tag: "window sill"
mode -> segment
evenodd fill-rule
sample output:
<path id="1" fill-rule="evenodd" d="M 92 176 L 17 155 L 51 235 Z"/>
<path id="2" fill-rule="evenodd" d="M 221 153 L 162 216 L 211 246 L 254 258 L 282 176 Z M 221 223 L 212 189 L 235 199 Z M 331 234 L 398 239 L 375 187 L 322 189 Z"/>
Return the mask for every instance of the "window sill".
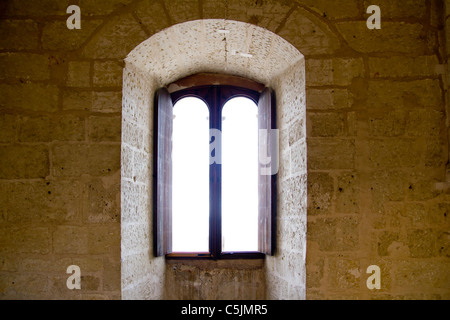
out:
<path id="1" fill-rule="evenodd" d="M 165 256 L 167 260 L 239 260 L 262 260 L 265 258 L 265 254 L 258 252 L 248 252 L 230 253 L 226 252 L 221 254 L 217 258 L 208 253 L 172 253 Z"/>
<path id="2" fill-rule="evenodd" d="M 166 264 L 169 268 L 173 268 L 175 270 L 182 266 L 194 267 L 202 270 L 221 269 L 246 270 L 259 270 L 264 268 L 265 259 L 224 259 L 220 260 L 206 259 L 200 259 L 182 258 L 180 257 L 176 259 L 166 259 Z"/>

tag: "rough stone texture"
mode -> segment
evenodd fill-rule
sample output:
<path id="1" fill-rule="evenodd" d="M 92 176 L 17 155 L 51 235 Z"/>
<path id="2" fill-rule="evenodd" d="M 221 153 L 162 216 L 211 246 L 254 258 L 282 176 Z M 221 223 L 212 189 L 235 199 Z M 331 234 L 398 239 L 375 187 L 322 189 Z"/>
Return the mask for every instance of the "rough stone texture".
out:
<path id="1" fill-rule="evenodd" d="M 382 11 L 382 30 L 366 29 L 366 8 L 372 1 L 280 0 L 250 1 L 245 0 L 159 1 L 123 0 L 105 1 L 81 0 L 82 30 L 64 29 L 68 1 L 52 0 L 39 1 L 7 0 L 0 4 L 0 299 L 142 299 L 215 297 L 212 290 L 220 279 L 226 282 L 223 298 L 233 291 L 233 298 L 310 299 L 450 299 L 449 181 L 449 85 L 447 60 L 450 54 L 450 4 L 439 0 L 377 1 Z M 152 257 L 150 165 L 152 161 L 152 93 L 160 86 L 198 71 L 218 71 L 249 77 L 274 87 L 277 93 L 280 140 L 278 255 L 266 259 L 264 267 L 236 270 L 232 267 L 168 264 Z M 72 264 L 81 266 L 83 290 L 67 290 L 65 269 Z M 368 290 L 365 284 L 367 266 L 374 264 L 381 266 L 381 290 Z M 234 32 L 241 30 L 233 20 L 248 23 L 245 31 L 225 45 L 214 29 L 225 26 Z M 165 29 L 176 24 L 201 19 L 216 19 L 214 27 L 190 29 L 191 23 L 174 29 Z M 296 74 L 297 54 L 294 46 L 304 55 L 305 74 Z M 190 270 L 206 285 L 197 291 L 194 279 L 183 279 Z M 255 55 L 251 61 L 233 54 L 233 50 Z M 282 37 L 268 39 L 260 26 Z M 134 48 L 134 63 L 128 59 L 123 74 L 124 60 Z"/>

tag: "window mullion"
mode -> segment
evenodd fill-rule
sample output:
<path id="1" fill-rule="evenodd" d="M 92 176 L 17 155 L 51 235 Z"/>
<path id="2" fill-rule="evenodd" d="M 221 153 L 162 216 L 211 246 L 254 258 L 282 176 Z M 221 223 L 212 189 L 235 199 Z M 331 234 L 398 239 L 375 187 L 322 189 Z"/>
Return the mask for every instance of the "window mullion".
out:
<path id="1" fill-rule="evenodd" d="M 221 200 L 222 196 L 221 191 L 221 159 L 216 157 L 219 161 L 210 165 L 210 250 L 213 257 L 215 259 L 219 258 L 222 250 L 221 225 Z M 210 129 L 215 129 L 221 132 L 222 128 L 221 119 L 222 109 L 221 111 L 220 89 L 215 86 L 211 87 L 210 102 Z M 218 140 L 215 145 L 221 147 L 221 136 L 220 134 L 214 137 Z M 219 152 L 217 149 L 213 152 Z"/>

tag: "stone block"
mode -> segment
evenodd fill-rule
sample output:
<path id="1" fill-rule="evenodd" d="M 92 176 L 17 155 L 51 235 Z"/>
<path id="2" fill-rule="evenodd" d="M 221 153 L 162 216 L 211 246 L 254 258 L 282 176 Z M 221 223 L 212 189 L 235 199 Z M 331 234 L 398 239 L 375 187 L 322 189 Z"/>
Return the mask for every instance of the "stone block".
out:
<path id="1" fill-rule="evenodd" d="M 399 239 L 399 237 L 398 232 L 388 231 L 382 231 L 378 236 L 377 248 L 377 252 L 380 257 L 386 256 L 390 254 L 391 245 Z"/>
<path id="2" fill-rule="evenodd" d="M 436 56 L 421 56 L 415 57 L 395 56 L 390 57 L 377 57 L 369 58 L 370 78 L 399 77 L 397 78 L 407 77 L 432 76 L 437 74 L 436 68 L 440 64 Z"/>
<path id="3" fill-rule="evenodd" d="M 407 237 L 408 241 L 408 246 L 412 257 L 417 258 L 428 258 L 438 256 L 439 249 L 436 244 L 437 240 L 437 232 L 432 229 L 412 229 L 408 231 Z"/>
<path id="4" fill-rule="evenodd" d="M 317 243 L 320 250 L 326 252 L 349 251 L 357 249 L 359 246 L 359 220 L 353 217 L 344 217 L 340 218 L 318 218 L 308 222 L 307 230 L 308 230 L 307 236 L 308 236 L 307 240 Z"/>
<path id="5" fill-rule="evenodd" d="M 80 219 L 80 195 L 79 184 L 75 181 L 51 181 L 39 180 L 39 181 L 3 183 L 0 187 L 2 194 L 2 208 L 8 213 L 8 221 L 12 223 L 22 224 L 31 223 L 65 222 L 76 221 Z"/>
<path id="6" fill-rule="evenodd" d="M 0 53 L 0 64 L 2 71 L 0 75 L 0 79 L 12 79 L 35 80 L 48 80 L 50 77 L 50 69 L 49 56 L 42 54 L 20 53 Z"/>
<path id="7" fill-rule="evenodd" d="M 19 137 L 19 142 L 38 142 L 61 141 L 79 141 L 84 140 L 85 130 L 85 122 L 83 117 L 67 115 L 68 116 L 60 116 L 52 118 L 46 117 L 23 117 L 20 122 Z"/>
<path id="8" fill-rule="evenodd" d="M 332 202 L 334 194 L 334 182 L 332 177 L 327 173 L 313 172 L 308 173 L 308 215 L 325 214 L 329 214 L 332 209 Z"/>
<path id="9" fill-rule="evenodd" d="M 45 178 L 49 173 L 49 151 L 47 146 L 43 145 L 35 145 L 31 146 L 19 145 L 10 145 L 6 146 L 0 146 L 0 154 L 2 155 L 0 158 L 0 179 L 20 179 L 41 178 Z"/>
<path id="10" fill-rule="evenodd" d="M 406 134 L 410 136 L 440 136 L 445 120 L 444 112 L 434 110 L 420 109 L 413 109 L 409 113 L 408 121 L 406 127 Z"/>
<path id="11" fill-rule="evenodd" d="M 102 22 L 101 20 L 93 20 L 81 19 L 81 29 L 71 30 L 67 28 L 66 20 L 62 21 L 53 21 L 45 24 L 43 28 L 42 41 L 43 49 L 50 50 L 72 51 L 78 49 L 88 40 L 90 36 Z M 84 15 L 84 7 L 79 7 L 82 11 L 82 15 Z"/>
<path id="12" fill-rule="evenodd" d="M 25 20 L 12 20 L 2 19 L 0 22 L 0 50 L 33 50 L 38 49 L 39 43 L 39 32 L 38 23 L 34 21 L 29 19 Z"/>
<path id="13" fill-rule="evenodd" d="M 363 270 L 361 270 L 360 263 L 357 259 L 336 258 L 332 257 L 333 258 L 328 258 L 328 271 L 327 284 L 329 288 L 332 288 L 332 290 L 348 290 L 354 288 L 359 288 L 361 282 L 360 280 L 363 274 Z"/>
<path id="14" fill-rule="evenodd" d="M 93 82 L 94 86 L 99 87 L 118 87 L 122 86 L 122 78 L 123 66 L 115 61 L 108 61 L 104 62 L 94 62 L 94 69 Z"/>
<path id="15" fill-rule="evenodd" d="M 53 165 L 52 173 L 56 176 L 80 176 L 84 174 L 88 174 L 94 176 L 101 176 L 110 174 L 120 169 L 120 145 L 88 144 L 81 144 L 55 144 L 52 151 L 53 157 L 52 161 Z"/>
<path id="16" fill-rule="evenodd" d="M 68 68 L 67 85 L 70 87 L 90 87 L 90 75 L 91 63 L 88 61 L 73 61 L 68 63 Z"/>
<path id="17" fill-rule="evenodd" d="M 277 34 L 291 43 L 297 48 L 299 48 L 304 55 L 331 54 L 337 50 L 340 46 L 339 40 L 336 36 L 325 23 L 307 11 L 301 8 L 297 8 L 287 19 L 283 27 Z"/>
<path id="18" fill-rule="evenodd" d="M 91 38 L 82 51 L 82 56 L 88 58 L 100 59 L 104 58 L 123 59 L 140 43 L 147 39 L 147 36 L 133 16 L 127 13 L 108 19 L 108 22 Z"/>
<path id="19" fill-rule="evenodd" d="M 89 251 L 88 243 L 89 233 L 88 228 L 83 226 L 71 226 L 61 225 L 56 228 L 53 234 L 53 249 L 55 253 L 60 254 L 87 254 Z"/>
<path id="20" fill-rule="evenodd" d="M 321 139 L 323 138 L 310 138 L 307 145 L 308 149 L 308 169 L 350 169 L 354 168 L 355 150 L 355 145 L 353 140 L 329 138 Z"/>
<path id="21" fill-rule="evenodd" d="M 426 13 L 427 6 L 426 1 L 405 0 L 400 3 L 387 0 L 382 0 L 375 3 L 380 7 L 382 19 L 385 18 L 397 18 L 401 19 L 412 18 L 420 20 L 425 17 Z M 364 8 L 366 8 L 374 3 L 368 0 L 364 0 Z"/>
<path id="22" fill-rule="evenodd" d="M 404 291 L 409 290 L 414 293 L 417 287 L 422 288 L 422 292 L 430 290 L 435 290 L 439 288 L 447 289 L 450 284 L 450 275 L 448 271 L 450 267 L 450 263 L 447 261 L 437 261 L 429 259 L 411 259 L 407 260 L 402 260 L 397 263 L 396 268 L 392 271 L 394 272 L 393 281 L 393 288 L 402 288 Z"/>
<path id="23" fill-rule="evenodd" d="M 290 167 L 290 174 L 295 175 L 301 173 L 306 173 L 307 166 L 306 163 L 307 159 L 306 150 L 306 143 L 304 140 L 300 140 L 294 145 L 290 148 L 291 156 L 290 155 L 291 160 Z"/>
<path id="24" fill-rule="evenodd" d="M 349 18 L 360 18 L 360 14 L 359 5 L 357 0 L 351 0 L 339 2 L 330 2 L 326 0 L 305 0 L 301 2 L 306 5 L 324 18 L 331 20 Z"/>
<path id="25" fill-rule="evenodd" d="M 398 109 L 386 112 L 379 112 L 371 114 L 369 118 L 369 132 L 371 136 L 389 137 L 402 136 L 405 132 L 406 123 L 407 117 L 407 110 Z"/>
<path id="26" fill-rule="evenodd" d="M 381 207 L 383 206 L 383 202 L 388 200 L 392 201 L 396 201 L 403 200 L 406 195 L 406 191 L 409 185 L 407 180 L 405 178 L 405 174 L 402 170 L 389 169 L 384 170 L 375 171 L 371 174 L 370 183 L 372 197 L 373 201 L 373 205 Z"/>
<path id="27" fill-rule="evenodd" d="M 145 28 L 150 34 L 154 34 L 169 26 L 169 21 L 166 13 L 163 7 L 160 2 L 149 2 L 145 1 L 137 4 L 136 7 L 135 13 L 138 19 L 139 23 L 142 23 Z"/>
<path id="28" fill-rule="evenodd" d="M 28 83 L 26 84 L 16 85 L 4 84 L 0 84 L 0 108 L 4 109 L 8 109 L 34 111 L 55 112 L 58 108 L 59 91 L 58 86 L 33 83 Z"/>
<path id="29" fill-rule="evenodd" d="M 306 134 L 305 131 L 306 131 L 305 120 L 302 118 L 295 120 L 289 127 L 289 146 L 293 145 L 298 141 L 304 138 Z"/>
<path id="30" fill-rule="evenodd" d="M 313 137 L 329 137 L 342 136 L 344 133 L 344 124 L 345 126 L 344 114 L 340 113 L 317 113 L 309 112 L 307 122 L 307 126 L 308 136 Z"/>
<path id="31" fill-rule="evenodd" d="M 389 139 L 377 140 L 370 140 L 369 143 L 370 153 L 369 157 L 372 167 L 414 167 L 420 163 L 420 156 L 418 156 L 424 152 L 423 146 L 414 139 L 394 138 L 387 138 Z"/>
<path id="32" fill-rule="evenodd" d="M 206 0 L 201 2 L 203 17 L 210 19 L 223 19 L 226 11 L 228 12 L 228 19 L 233 20 L 247 22 L 267 29 L 271 31 L 275 32 L 282 22 L 291 8 L 288 3 L 270 1 L 258 2 L 250 0 L 230 0 L 227 4 L 227 8 L 224 2 L 219 2 L 208 0 Z M 245 6 L 246 10 L 242 10 Z"/>
<path id="33" fill-rule="evenodd" d="M 110 177 L 104 177 L 101 179 L 91 179 L 83 183 L 82 194 L 83 221 L 90 223 L 97 223 L 116 222 L 120 221 L 120 174 L 116 174 Z"/>
<path id="34" fill-rule="evenodd" d="M 80 6 L 83 10 L 83 14 L 89 16 L 96 16 L 109 15 L 115 11 L 119 11 L 124 9 L 133 1 L 131 0 L 80 0 Z"/>
<path id="35" fill-rule="evenodd" d="M 122 91 L 113 91 L 105 92 L 101 92 L 94 92 L 93 95 L 92 110 L 93 112 L 112 113 L 116 113 L 121 112 L 122 108 Z"/>
<path id="36" fill-rule="evenodd" d="M 369 81 L 367 107 L 375 109 L 384 107 L 388 107 L 390 109 L 404 107 L 408 108 L 423 107 L 441 107 L 443 104 L 441 90 L 438 80 L 430 79 L 423 79 L 425 80 L 402 81 L 382 80 L 384 81 Z"/>
<path id="37" fill-rule="evenodd" d="M 10 226 L 6 228 L 2 228 L 0 235 L 0 252 L 5 253 L 10 253 L 47 254 L 51 252 L 51 233 L 47 227 L 38 227 L 26 226 L 22 227 Z"/>
<path id="38" fill-rule="evenodd" d="M 79 91 L 72 89 L 66 89 L 63 94 L 63 100 L 62 104 L 63 110 L 80 111 L 90 111 L 93 106 L 93 93 L 90 91 Z"/>
<path id="39" fill-rule="evenodd" d="M 346 89 L 314 89 L 310 88 L 305 91 L 307 96 L 306 101 L 307 109 L 310 110 L 328 110 L 326 109 L 335 110 L 346 109 L 352 107 L 352 98 Z"/>
<path id="40" fill-rule="evenodd" d="M 364 66 L 362 58 L 334 58 L 332 59 L 306 59 L 306 84 L 309 86 L 320 86 L 335 85 L 346 86 L 350 85 L 353 78 L 364 76 Z"/>
<path id="41" fill-rule="evenodd" d="M 365 21 L 349 21 L 336 23 L 337 28 L 351 48 L 359 52 L 366 53 L 388 52 L 403 53 L 419 55 L 423 55 L 426 51 L 426 40 L 421 38 L 422 26 L 420 23 L 410 23 L 398 22 L 382 21 L 381 29 L 376 29 L 372 30 L 368 29 Z"/>
<path id="42" fill-rule="evenodd" d="M 0 143 L 7 143 L 14 142 L 17 138 L 17 131 L 19 126 L 18 123 L 18 117 L 19 116 L 11 114 L 4 113 L 0 114 L 0 128 L 2 128 L 0 131 Z"/>
<path id="43" fill-rule="evenodd" d="M 26 0 L 12 0 L 14 1 L 9 1 L 7 6 L 6 6 L 4 14 L 8 15 L 19 16 L 27 16 L 38 17 L 53 16 L 57 15 L 61 16 L 65 16 L 67 8 L 70 4 L 70 0 L 53 1 L 55 0 L 44 0 L 37 2 L 30 2 Z"/>
<path id="44" fill-rule="evenodd" d="M 445 152 L 446 148 L 446 144 L 441 137 L 436 137 L 434 138 L 428 138 L 426 141 L 425 165 L 425 166 L 430 167 L 439 167 L 443 166 L 446 162 L 448 157 Z"/>
<path id="45" fill-rule="evenodd" d="M 338 176 L 337 180 L 337 184 L 335 208 L 336 212 L 343 213 L 359 213 L 359 197 L 361 189 L 360 188 L 358 174 L 357 172 L 353 172 L 349 173 L 343 173 Z"/>
<path id="46" fill-rule="evenodd" d="M 89 254 L 111 254 L 120 253 L 121 241 L 121 236 L 120 225 L 116 224 L 101 225 L 91 226 L 88 229 L 88 233 L 87 235 L 88 241 L 87 245 Z"/>
<path id="47" fill-rule="evenodd" d="M 88 136 L 89 140 L 94 142 L 107 141 L 121 142 L 121 116 L 107 117 L 103 117 L 93 116 L 88 118 L 89 127 L 89 131 Z"/>
<path id="48" fill-rule="evenodd" d="M 450 203 L 444 202 L 439 202 L 441 203 L 436 203 L 430 206 L 428 210 L 428 212 L 424 217 L 427 223 L 431 226 L 447 226 L 449 225 L 450 217 Z"/>

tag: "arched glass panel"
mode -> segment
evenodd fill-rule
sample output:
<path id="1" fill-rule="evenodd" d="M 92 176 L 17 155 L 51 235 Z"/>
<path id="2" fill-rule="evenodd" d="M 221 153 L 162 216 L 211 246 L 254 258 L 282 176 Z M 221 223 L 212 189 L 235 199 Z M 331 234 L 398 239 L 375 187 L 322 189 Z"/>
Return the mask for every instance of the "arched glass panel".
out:
<path id="1" fill-rule="evenodd" d="M 258 109 L 256 104 L 248 98 L 238 97 L 230 100 L 224 105 L 222 113 L 222 252 L 258 251 L 258 117 Z"/>
<path id="2" fill-rule="evenodd" d="M 172 200 L 172 246 L 173 252 L 209 252 L 209 119 L 208 121 L 209 111 L 207 106 L 200 98 L 187 97 L 178 101 L 174 106 L 172 163 L 173 161 Z"/>

